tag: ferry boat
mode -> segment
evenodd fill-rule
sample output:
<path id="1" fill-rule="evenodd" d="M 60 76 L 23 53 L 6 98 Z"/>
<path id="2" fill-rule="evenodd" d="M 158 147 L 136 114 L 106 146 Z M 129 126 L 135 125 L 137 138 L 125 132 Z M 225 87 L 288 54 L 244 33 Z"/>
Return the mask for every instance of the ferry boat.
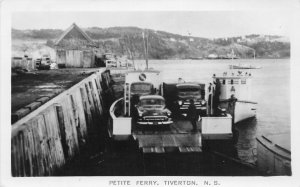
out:
<path id="1" fill-rule="evenodd" d="M 229 72 L 225 72 L 220 76 L 213 75 L 214 88 L 210 91 L 214 91 L 216 97 L 212 98 L 209 102 L 212 106 L 215 102 L 219 103 L 220 107 L 226 108 L 228 112 L 232 115 L 235 123 L 237 123 L 246 119 L 256 116 L 256 110 L 257 102 L 252 100 L 252 74 L 247 71 L 243 72 L 243 71 L 233 71 Z"/>
<path id="2" fill-rule="evenodd" d="M 169 86 L 161 81 L 160 72 L 152 69 L 148 69 L 148 36 L 143 33 L 146 66 L 146 70 L 125 71 L 124 97 L 117 100 L 110 107 L 110 117 L 108 128 L 108 134 L 112 141 L 126 140 L 132 137 L 138 144 L 143 153 L 162 153 L 171 151 L 184 152 L 202 152 L 202 144 L 203 140 L 232 140 L 233 135 L 232 130 L 232 116 L 224 110 L 219 110 L 222 112 L 214 112 L 203 114 L 201 121 L 198 122 L 197 129 L 193 129 L 190 121 L 180 118 L 176 118 L 176 111 L 169 110 L 166 102 L 172 98 L 177 98 L 179 104 L 178 90 L 180 86 L 176 84 Z M 200 85 L 180 85 L 187 89 L 191 89 L 192 93 L 186 91 L 180 93 L 184 95 L 188 94 L 193 99 L 200 104 L 206 104 L 206 102 L 200 99 L 205 97 Z M 203 108 L 205 113 L 206 107 L 199 105 L 199 110 Z M 214 93 L 210 93 L 212 98 Z M 200 92 L 196 95 L 194 92 Z M 182 97 L 180 99 L 183 105 Z M 209 106 L 210 109 L 215 106 Z"/>
<path id="3" fill-rule="evenodd" d="M 145 153 L 162 153 L 175 150 L 181 152 L 202 152 L 202 142 L 212 140 L 232 140 L 232 116 L 223 109 L 223 113 L 213 113 L 201 116 L 201 121 L 197 122 L 198 131 L 192 131 L 192 124 L 184 118 L 176 118 L 172 119 L 172 109 L 168 109 L 164 102 L 169 99 L 169 95 L 163 94 L 170 91 L 163 86 L 168 84 L 162 84 L 160 76 L 160 72 L 155 70 L 147 69 L 142 71 L 140 70 L 126 72 L 125 76 L 124 93 L 124 97 L 117 100 L 110 106 L 110 117 L 108 130 L 109 136 L 112 141 L 125 141 L 131 138 L 138 142 L 138 147 Z M 160 104 L 156 106 L 155 111 L 150 112 L 145 110 L 145 106 L 140 106 L 144 104 L 137 104 L 144 99 L 151 99 L 154 101 L 148 102 L 159 103 L 155 101 L 155 99 L 159 100 Z M 139 118 L 135 119 L 136 112 L 133 112 L 139 110 Z M 143 116 L 143 112 L 147 114 L 147 116 Z M 154 108 L 154 106 L 150 106 L 149 108 Z"/>

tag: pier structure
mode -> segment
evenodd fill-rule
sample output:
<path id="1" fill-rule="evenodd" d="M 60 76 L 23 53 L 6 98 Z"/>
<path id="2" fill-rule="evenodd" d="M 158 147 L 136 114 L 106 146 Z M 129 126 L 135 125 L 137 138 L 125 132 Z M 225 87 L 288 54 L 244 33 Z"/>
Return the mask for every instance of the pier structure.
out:
<path id="1" fill-rule="evenodd" d="M 106 123 L 105 119 L 106 109 L 109 105 L 111 93 L 109 72 L 103 68 L 73 86 L 42 105 L 24 117 L 12 124 L 11 139 L 11 168 L 12 176 L 50 176 L 55 173 L 76 156 L 81 153 L 84 147 L 88 144 L 93 144 L 95 140 L 93 137 L 99 137 Z M 102 146 L 100 141 L 98 146 Z"/>

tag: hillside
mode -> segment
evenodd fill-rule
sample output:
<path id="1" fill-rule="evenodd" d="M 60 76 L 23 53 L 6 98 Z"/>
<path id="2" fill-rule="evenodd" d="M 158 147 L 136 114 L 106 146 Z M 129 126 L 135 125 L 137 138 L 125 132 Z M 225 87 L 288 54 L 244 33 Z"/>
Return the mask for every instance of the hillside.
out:
<path id="1" fill-rule="evenodd" d="M 210 39 L 190 36 L 186 36 L 148 29 L 145 33 L 148 33 L 149 47 L 149 59 L 178 59 L 206 57 L 210 54 L 215 54 L 219 56 L 225 56 L 233 50 L 236 55 L 241 58 L 253 58 L 253 51 L 255 50 L 257 58 L 288 58 L 290 55 L 290 45 L 289 40 L 281 36 L 272 36 L 252 35 L 227 38 Z M 93 39 L 102 52 L 113 52 L 119 55 L 127 55 L 128 49 L 132 52 L 135 58 L 144 58 L 144 47 L 142 35 L 143 30 L 136 27 L 118 27 L 104 28 L 92 27 L 84 29 L 87 34 Z M 12 29 L 12 34 L 13 54 L 19 54 L 27 50 L 30 53 L 35 50 L 34 45 L 30 45 L 38 41 L 38 47 L 41 48 L 41 41 L 43 41 L 42 45 L 46 46 L 53 47 L 53 43 L 64 31 L 56 29 L 26 30 L 22 30 Z"/>

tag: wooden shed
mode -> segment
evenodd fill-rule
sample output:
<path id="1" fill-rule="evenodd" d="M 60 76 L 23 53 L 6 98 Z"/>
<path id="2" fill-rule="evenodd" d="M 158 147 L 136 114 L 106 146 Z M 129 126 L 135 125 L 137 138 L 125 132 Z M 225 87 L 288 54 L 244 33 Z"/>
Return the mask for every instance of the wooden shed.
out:
<path id="1" fill-rule="evenodd" d="M 81 29 L 74 23 L 55 41 L 56 57 L 56 61 L 59 67 L 79 67 L 77 68 L 86 67 L 95 67 L 95 61 L 96 47 L 94 43 L 90 37 Z"/>

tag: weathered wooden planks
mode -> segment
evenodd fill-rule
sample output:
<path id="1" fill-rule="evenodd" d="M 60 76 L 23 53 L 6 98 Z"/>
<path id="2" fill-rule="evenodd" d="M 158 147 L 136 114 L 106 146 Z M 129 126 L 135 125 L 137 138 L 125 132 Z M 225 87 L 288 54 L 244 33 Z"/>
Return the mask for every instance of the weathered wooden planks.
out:
<path id="1" fill-rule="evenodd" d="M 140 147 L 144 153 L 163 153 L 170 149 L 172 150 L 177 149 L 181 152 L 202 152 L 201 145 L 201 138 L 199 133 L 195 133 L 191 134 L 192 133 L 180 134 L 177 133 L 173 134 L 166 134 L 163 133 L 159 134 L 135 134 L 134 136 L 138 142 L 139 149 Z"/>
<path id="2" fill-rule="evenodd" d="M 11 142 L 11 166 L 12 176 L 45 176 L 52 175 L 68 161 L 76 155 L 80 153 L 80 149 L 88 143 L 88 139 L 91 134 L 100 133 L 95 130 L 100 129 L 103 110 L 103 100 L 104 94 L 109 87 L 110 81 L 109 72 L 105 71 L 100 71 L 85 79 L 41 106 L 33 112 L 22 118 L 12 125 Z"/>

